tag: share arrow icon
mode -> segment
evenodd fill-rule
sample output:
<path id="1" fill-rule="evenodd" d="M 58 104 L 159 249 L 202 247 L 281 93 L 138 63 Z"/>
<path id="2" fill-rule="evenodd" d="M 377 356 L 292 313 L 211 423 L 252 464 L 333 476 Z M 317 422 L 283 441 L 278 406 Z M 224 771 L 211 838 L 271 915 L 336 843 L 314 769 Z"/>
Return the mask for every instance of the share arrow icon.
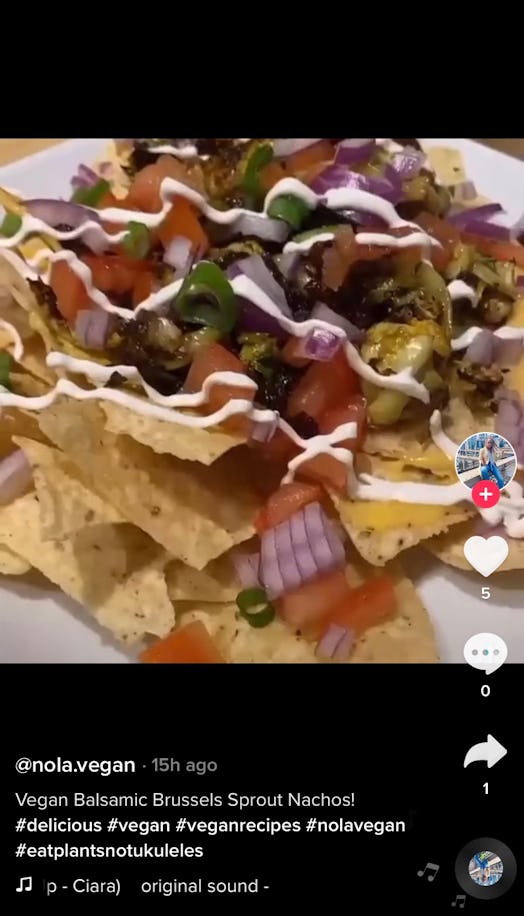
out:
<path id="1" fill-rule="evenodd" d="M 480 761 L 486 761 L 488 769 L 492 767 L 507 755 L 508 752 L 493 736 L 488 734 L 486 742 L 476 744 L 469 749 L 464 760 L 464 769 L 472 763 Z"/>

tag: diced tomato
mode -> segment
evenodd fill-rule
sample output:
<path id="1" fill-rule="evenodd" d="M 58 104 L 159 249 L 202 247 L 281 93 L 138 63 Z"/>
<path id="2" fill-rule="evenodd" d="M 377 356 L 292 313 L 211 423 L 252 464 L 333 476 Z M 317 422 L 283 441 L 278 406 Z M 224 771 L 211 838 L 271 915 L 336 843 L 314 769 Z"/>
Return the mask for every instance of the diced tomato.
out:
<path id="1" fill-rule="evenodd" d="M 136 271 L 134 279 L 132 297 L 135 308 L 152 294 L 153 290 L 153 282 L 154 278 L 152 273 L 144 271 Z"/>
<path id="2" fill-rule="evenodd" d="M 259 174 L 259 178 L 260 184 L 264 191 L 268 192 L 277 182 L 289 176 L 283 163 L 276 160 L 274 160 L 262 169 Z"/>
<path id="3" fill-rule="evenodd" d="M 287 341 L 280 353 L 280 358 L 287 364 L 301 368 L 307 366 L 312 360 L 302 355 L 304 344 L 304 339 L 297 337 L 290 337 Z"/>
<path id="4" fill-rule="evenodd" d="M 129 191 L 127 200 L 131 208 L 135 207 L 146 212 L 155 213 L 161 209 L 160 187 L 163 180 L 168 177 L 187 183 L 187 170 L 183 163 L 175 158 L 168 155 L 162 155 L 155 163 L 147 166 L 138 172 Z"/>
<path id="5" fill-rule="evenodd" d="M 241 361 L 233 354 L 217 342 L 209 346 L 200 348 L 194 356 L 184 386 L 184 391 L 189 392 L 200 391 L 206 378 L 213 373 L 220 372 L 230 372 L 244 374 L 245 368 Z M 213 385 L 209 393 L 207 408 L 207 413 L 211 414 L 219 410 L 232 399 L 253 400 L 254 390 L 250 388 L 224 384 Z M 230 418 L 221 425 L 249 436 L 252 426 L 251 422 L 244 415 L 238 415 Z"/>
<path id="6" fill-rule="evenodd" d="M 96 209 L 102 209 L 120 207 L 125 207 L 125 202 L 115 196 L 111 190 L 108 190 L 100 199 L 96 205 Z"/>
<path id="7" fill-rule="evenodd" d="M 357 423 L 357 437 L 336 443 L 341 447 L 355 452 L 360 448 L 367 432 L 367 422 L 366 401 L 361 395 L 355 395 L 347 399 L 346 406 L 335 407 L 326 411 L 318 420 L 320 434 L 328 434 L 344 424 L 352 422 Z M 320 454 L 300 465 L 297 470 L 297 476 L 313 480 L 342 492 L 347 492 L 347 465 L 328 454 Z"/>
<path id="8" fill-rule="evenodd" d="M 461 238 L 465 243 L 473 245 L 483 254 L 496 260 L 513 262 L 519 267 L 524 268 L 524 246 L 517 243 L 503 241 L 499 241 L 465 233 L 463 233 Z"/>
<path id="9" fill-rule="evenodd" d="M 298 151 L 286 159 L 286 169 L 289 174 L 295 176 L 308 171 L 318 164 L 325 163 L 326 165 L 334 159 L 334 146 L 327 140 L 323 140 L 305 149 Z"/>
<path id="10" fill-rule="evenodd" d="M 83 282 L 65 261 L 56 261 L 51 265 L 50 285 L 56 297 L 58 310 L 70 325 L 74 324 L 78 312 L 90 309 L 92 305 Z"/>
<path id="11" fill-rule="evenodd" d="M 387 618 L 395 615 L 397 611 L 397 600 L 392 579 L 387 574 L 371 579 L 355 589 L 350 590 L 349 594 L 343 597 L 342 601 L 331 608 L 323 618 L 314 622 L 307 630 L 306 637 L 319 638 L 328 628 L 330 624 L 334 624 L 351 629 L 357 636 Z"/>
<path id="12" fill-rule="evenodd" d="M 157 641 L 140 655 L 140 662 L 145 663 L 186 664 L 211 664 L 224 663 L 224 659 L 219 652 L 205 626 L 201 621 L 194 621 L 171 633 L 163 639 Z"/>
<path id="13" fill-rule="evenodd" d="M 261 444 L 261 453 L 263 458 L 276 463 L 287 463 L 294 457 L 300 453 L 300 449 L 281 429 L 277 429 L 273 437 L 268 442 Z"/>
<path id="14" fill-rule="evenodd" d="M 349 364 L 342 346 L 329 362 L 313 362 L 302 377 L 290 395 L 288 406 L 289 416 L 295 416 L 303 412 L 316 420 L 329 409 L 341 404 L 351 396 L 359 391 L 359 378 Z"/>
<path id="15" fill-rule="evenodd" d="M 150 266 L 148 262 L 130 258 L 124 255 L 88 255 L 82 255 L 82 260 L 91 270 L 94 285 L 103 292 L 111 292 L 121 294 L 133 290 L 138 273 L 147 273 Z"/>
<path id="16" fill-rule="evenodd" d="M 158 236 L 165 249 L 176 236 L 185 237 L 191 241 L 194 251 L 200 250 L 203 255 L 209 249 L 209 240 L 199 220 L 199 213 L 196 207 L 184 197 L 175 197 L 172 208 L 158 230 Z"/>
<path id="17" fill-rule="evenodd" d="M 353 395 L 346 399 L 345 405 L 328 409 L 318 420 L 319 429 L 322 434 L 327 434 L 332 432 L 340 426 L 354 421 L 357 425 L 357 435 L 356 439 L 348 439 L 341 443 L 342 447 L 358 451 L 364 441 L 367 430 L 367 401 L 362 395 Z"/>
<path id="18" fill-rule="evenodd" d="M 416 223 L 428 234 L 439 241 L 442 247 L 440 248 L 436 247 L 432 248 L 431 259 L 434 266 L 438 271 L 443 271 L 452 259 L 457 245 L 460 241 L 460 236 L 458 231 L 454 225 L 426 212 L 422 212 L 416 219 Z"/>
<path id="19" fill-rule="evenodd" d="M 255 521 L 255 529 L 259 534 L 268 529 L 275 527 L 285 521 L 302 508 L 312 502 L 320 502 L 324 496 L 321 488 L 312 484 L 297 482 L 293 482 L 288 484 L 284 484 L 271 495 Z"/>
<path id="20" fill-rule="evenodd" d="M 346 578 L 344 570 L 338 570 L 306 583 L 297 589 L 282 596 L 276 601 L 276 607 L 279 614 L 289 625 L 302 631 L 324 617 L 332 607 L 338 607 L 349 600 L 351 590 Z"/>

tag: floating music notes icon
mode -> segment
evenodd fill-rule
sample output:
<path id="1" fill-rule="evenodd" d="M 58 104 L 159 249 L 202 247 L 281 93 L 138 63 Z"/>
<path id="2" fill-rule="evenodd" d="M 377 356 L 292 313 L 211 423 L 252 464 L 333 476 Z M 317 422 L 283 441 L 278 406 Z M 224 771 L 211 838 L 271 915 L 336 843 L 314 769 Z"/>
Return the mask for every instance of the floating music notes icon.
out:
<path id="1" fill-rule="evenodd" d="M 452 907 L 456 907 L 458 904 L 458 908 L 464 908 L 466 900 L 466 896 L 464 895 L 457 895 L 456 898 L 451 904 Z"/>
<path id="2" fill-rule="evenodd" d="M 417 873 L 418 877 L 423 877 L 428 872 L 427 877 L 426 875 L 428 881 L 431 882 L 433 881 L 438 873 L 440 866 L 433 863 L 428 862 L 423 870 L 419 870 Z"/>
<path id="3" fill-rule="evenodd" d="M 22 877 L 17 888 L 16 887 L 16 892 L 28 892 L 32 891 L 32 877 Z"/>

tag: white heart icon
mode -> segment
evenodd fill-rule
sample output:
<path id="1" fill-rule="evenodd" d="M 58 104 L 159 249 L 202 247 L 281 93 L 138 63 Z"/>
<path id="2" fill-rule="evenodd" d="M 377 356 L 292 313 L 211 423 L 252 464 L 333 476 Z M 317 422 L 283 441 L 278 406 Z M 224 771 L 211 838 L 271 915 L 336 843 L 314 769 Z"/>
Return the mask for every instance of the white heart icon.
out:
<path id="1" fill-rule="evenodd" d="M 464 546 L 464 555 L 469 564 L 478 572 L 485 577 L 489 577 L 493 573 L 501 566 L 507 557 L 509 552 L 509 545 L 501 536 L 492 536 L 487 539 L 481 536 L 473 536 L 468 539 Z"/>

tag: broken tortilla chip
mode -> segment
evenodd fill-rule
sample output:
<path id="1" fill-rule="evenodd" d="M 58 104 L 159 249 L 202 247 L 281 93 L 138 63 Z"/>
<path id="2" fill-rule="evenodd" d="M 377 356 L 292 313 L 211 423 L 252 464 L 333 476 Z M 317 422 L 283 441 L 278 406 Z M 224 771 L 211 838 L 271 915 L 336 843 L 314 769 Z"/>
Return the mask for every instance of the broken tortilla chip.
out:
<path id="1" fill-rule="evenodd" d="M 257 476 L 251 472 L 248 456 L 243 460 L 228 453 L 209 467 L 196 462 L 182 461 L 171 456 L 158 454 L 127 436 L 117 436 L 104 430 L 104 414 L 94 402 L 82 403 L 63 400 L 40 414 L 39 421 L 42 430 L 76 465 L 85 484 L 121 511 L 127 520 L 146 532 L 176 558 L 197 569 L 203 569 L 209 561 L 252 536 L 254 519 L 263 502 L 264 494 L 257 489 Z"/>
<path id="2" fill-rule="evenodd" d="M 101 407 L 106 417 L 105 428 L 116 435 L 124 434 L 149 447 L 159 454 L 168 454 L 183 460 L 197 461 L 205 465 L 210 465 L 226 452 L 245 441 L 244 439 L 218 429 L 199 429 L 144 416 L 112 402 L 102 402 Z"/>
<path id="3" fill-rule="evenodd" d="M 84 528 L 66 541 L 49 541 L 44 539 L 41 526 L 38 496 L 33 492 L 0 509 L 0 542 L 39 571 L 68 595 L 90 610 L 101 625 L 109 629 L 118 639 L 130 643 L 137 641 L 146 634 L 165 636 L 174 626 L 174 609 L 168 595 L 163 569 L 166 561 L 165 554 L 144 534 L 131 526 L 100 525 Z"/>
<path id="4" fill-rule="evenodd" d="M 203 570 L 196 570 L 178 561 L 171 562 L 166 570 L 166 578 L 169 595 L 173 602 L 181 601 L 219 603 L 231 601 L 235 599 L 241 588 L 236 576 L 231 554 L 228 553 L 210 562 Z"/>
<path id="5" fill-rule="evenodd" d="M 120 524 L 126 521 L 116 508 L 83 485 L 74 474 L 74 466 L 65 459 L 58 450 L 27 438 L 16 437 L 14 443 L 23 450 L 33 469 L 33 477 L 40 508 L 41 530 L 43 539 L 59 541 L 71 537 L 84 528 L 90 526 L 108 524 Z"/>
<path id="6" fill-rule="evenodd" d="M 432 536 L 448 529 L 469 517 L 472 509 L 461 505 L 447 506 L 411 504 L 394 501 L 354 501 L 342 498 L 339 494 L 331 493 L 331 498 L 338 512 L 340 519 L 352 542 L 362 557 L 372 565 L 384 566 L 386 562 L 405 550 Z"/>
<path id="7" fill-rule="evenodd" d="M 28 572 L 31 568 L 31 564 L 19 556 L 3 545 L 0 545 L 0 574 L 5 575 L 14 575 L 12 576 L 22 575 Z"/>

